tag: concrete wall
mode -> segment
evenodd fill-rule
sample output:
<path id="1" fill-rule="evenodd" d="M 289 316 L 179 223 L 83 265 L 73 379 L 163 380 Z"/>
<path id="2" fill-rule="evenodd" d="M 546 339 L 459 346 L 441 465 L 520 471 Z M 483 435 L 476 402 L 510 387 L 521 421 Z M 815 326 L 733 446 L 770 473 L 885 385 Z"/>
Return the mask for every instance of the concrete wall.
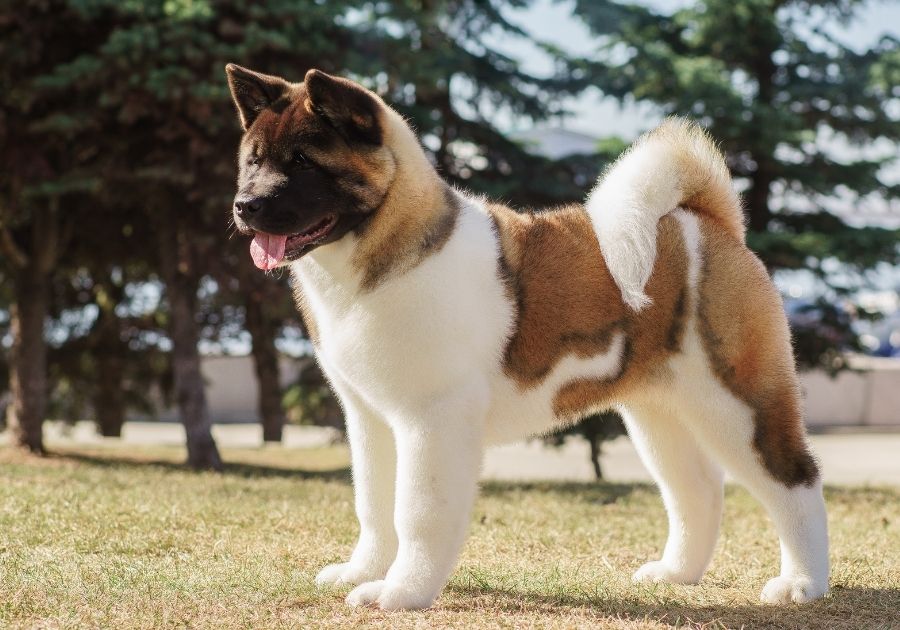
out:
<path id="1" fill-rule="evenodd" d="M 212 420 L 219 423 L 258 422 L 258 394 L 255 373 L 252 358 L 248 356 L 203 356 L 201 367 L 206 384 L 206 392 Z M 283 387 L 293 382 L 298 378 L 298 362 L 283 356 L 280 361 L 280 374 Z M 164 421 L 179 421 L 177 409 L 171 408 L 160 411 L 158 419 Z M 137 421 L 150 419 L 145 416 L 131 414 L 128 419 Z"/>
<path id="2" fill-rule="evenodd" d="M 258 421 L 258 402 L 256 378 L 251 357 L 225 357 L 205 357 L 201 366 L 207 383 L 207 394 L 212 416 L 216 422 L 235 422 Z M 283 385 L 293 382 L 297 377 L 296 362 L 283 357 L 280 362 L 281 381 Z"/>
<path id="3" fill-rule="evenodd" d="M 900 427 L 900 360 L 869 357 L 857 357 L 851 360 L 852 371 L 845 371 L 833 378 L 822 372 L 802 373 L 801 378 L 805 399 L 807 422 L 812 426 L 891 426 Z"/>
<path id="4" fill-rule="evenodd" d="M 852 360 L 853 371 L 846 371 L 833 378 L 822 372 L 803 373 L 801 377 L 805 400 L 807 422 L 811 426 L 900 426 L 900 360 L 863 357 Z M 256 382 L 251 357 L 205 357 L 203 361 L 203 370 L 208 386 L 207 393 L 213 419 L 217 422 L 258 422 Z M 282 358 L 282 384 L 293 382 L 297 376 L 297 364 L 294 360 Z M 173 409 L 159 415 L 163 420 L 177 420 L 177 415 Z"/>

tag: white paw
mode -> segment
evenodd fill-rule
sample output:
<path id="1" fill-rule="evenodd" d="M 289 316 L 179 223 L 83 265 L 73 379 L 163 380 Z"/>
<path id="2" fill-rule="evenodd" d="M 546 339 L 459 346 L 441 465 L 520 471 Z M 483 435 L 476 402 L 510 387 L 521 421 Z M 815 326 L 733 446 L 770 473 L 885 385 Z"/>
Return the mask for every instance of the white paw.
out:
<path id="1" fill-rule="evenodd" d="M 383 590 L 386 584 L 386 580 L 377 580 L 368 582 L 361 584 L 351 591 L 346 598 L 346 603 L 351 606 L 363 606 L 373 604 L 377 601 Z"/>
<path id="2" fill-rule="evenodd" d="M 361 584 L 349 593 L 346 599 L 347 604 L 351 606 L 361 606 L 376 605 L 385 611 L 418 609 L 429 608 L 433 603 L 436 597 L 430 594 L 421 595 L 385 580 L 379 580 Z"/>
<path id="3" fill-rule="evenodd" d="M 689 573 L 678 569 L 672 568 L 669 564 L 662 560 L 647 562 L 635 572 L 632 578 L 634 582 L 662 582 L 676 584 L 695 584 L 700 581 L 702 574 Z"/>
<path id="4" fill-rule="evenodd" d="M 827 583 L 817 583 L 810 578 L 803 576 L 779 576 L 768 581 L 761 594 L 761 600 L 766 603 L 775 604 L 804 603 L 823 597 L 827 591 Z"/>
<path id="5" fill-rule="evenodd" d="M 369 582 L 383 577 L 386 571 L 381 572 L 365 567 L 358 566 L 348 562 L 344 563 L 332 564 L 325 567 L 316 575 L 315 582 L 318 587 L 349 585 L 356 585 L 365 582 Z"/>

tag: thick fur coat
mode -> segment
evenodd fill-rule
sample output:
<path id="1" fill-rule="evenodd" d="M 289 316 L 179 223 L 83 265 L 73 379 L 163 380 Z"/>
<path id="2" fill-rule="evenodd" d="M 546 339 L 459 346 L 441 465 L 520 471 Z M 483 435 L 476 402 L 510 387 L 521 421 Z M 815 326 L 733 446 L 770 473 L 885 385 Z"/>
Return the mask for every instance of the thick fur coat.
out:
<path id="1" fill-rule="evenodd" d="M 693 583 L 701 579 L 714 551 L 722 509 L 723 470 L 748 488 L 766 507 L 781 538 L 781 572 L 763 587 L 762 600 L 774 603 L 803 602 L 823 596 L 828 587 L 828 543 L 819 469 L 807 446 L 788 327 L 779 296 L 761 263 L 745 245 L 741 208 L 722 156 L 700 127 L 673 119 L 642 138 L 605 173 L 585 204 L 523 214 L 452 188 L 439 178 L 409 125 L 374 94 L 353 83 L 311 70 L 298 85 L 229 65 L 229 81 L 245 131 L 234 216 L 240 231 L 253 235 L 252 256 L 261 269 L 290 266 L 298 305 L 313 338 L 316 356 L 345 410 L 361 536 L 348 561 L 323 568 L 316 579 L 320 585 L 353 584 L 347 603 L 393 609 L 429 607 L 436 600 L 455 567 L 475 501 L 480 466 L 485 446 L 550 431 L 595 411 L 613 407 L 621 412 L 637 450 L 659 485 L 669 518 L 669 537 L 661 557 L 637 569 L 635 580 Z"/>

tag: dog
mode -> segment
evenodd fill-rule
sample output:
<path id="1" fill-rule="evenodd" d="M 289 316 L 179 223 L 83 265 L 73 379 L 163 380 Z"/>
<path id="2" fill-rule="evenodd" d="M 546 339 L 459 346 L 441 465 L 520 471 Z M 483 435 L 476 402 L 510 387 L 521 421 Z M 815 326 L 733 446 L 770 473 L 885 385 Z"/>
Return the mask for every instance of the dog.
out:
<path id="1" fill-rule="evenodd" d="M 240 232 L 253 236 L 249 251 L 260 270 L 289 267 L 299 308 L 321 366 L 345 411 L 360 535 L 349 561 L 324 567 L 315 579 L 318 585 L 355 585 L 346 602 L 389 610 L 431 607 L 455 569 L 475 500 L 485 446 L 551 431 L 596 411 L 613 408 L 621 413 L 636 450 L 660 487 L 670 531 L 661 558 L 641 566 L 633 576 L 636 581 L 697 583 L 708 566 L 717 540 L 723 501 L 723 470 L 748 489 L 768 510 L 781 541 L 781 571 L 763 587 L 761 599 L 773 603 L 808 602 L 827 593 L 829 576 L 827 521 L 819 469 L 808 447 L 789 330 L 780 296 L 761 262 L 746 246 L 742 210 L 722 155 L 701 127 L 673 118 L 640 139 L 603 174 L 584 204 L 523 213 L 452 188 L 440 178 L 410 126 L 376 94 L 349 80 L 311 69 L 298 84 L 229 64 L 225 71 L 243 130 L 233 216 Z"/>

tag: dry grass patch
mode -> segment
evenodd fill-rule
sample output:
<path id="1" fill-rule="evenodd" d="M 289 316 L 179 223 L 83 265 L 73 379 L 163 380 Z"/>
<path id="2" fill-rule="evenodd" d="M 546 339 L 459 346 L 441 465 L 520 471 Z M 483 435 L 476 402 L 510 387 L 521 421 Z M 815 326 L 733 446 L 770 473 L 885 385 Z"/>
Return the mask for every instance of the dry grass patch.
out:
<path id="1" fill-rule="evenodd" d="M 757 603 L 764 581 L 777 573 L 777 543 L 774 532 L 758 505 L 741 489 L 728 490 L 723 535 L 710 572 L 698 587 L 632 585 L 628 576 L 640 563 L 658 556 L 665 538 L 665 515 L 655 489 L 642 485 L 586 484 L 486 484 L 478 503 L 462 561 L 436 608 L 428 611 L 388 614 L 373 610 L 350 610 L 343 603 L 344 590 L 317 591 L 312 580 L 319 567 L 347 556 L 356 534 L 346 452 L 341 448 L 306 450 L 272 449 L 225 451 L 229 466 L 224 474 L 192 473 L 179 467 L 184 452 L 176 448 L 100 447 L 61 451 L 40 460 L 0 448 L 0 627 L 51 628 L 285 628 L 381 626 L 396 628 L 608 627 L 613 628 L 705 627 L 900 628 L 900 490 L 885 488 L 831 488 L 827 491 L 833 546 L 833 592 L 826 600 L 807 606 L 771 607 Z"/>

